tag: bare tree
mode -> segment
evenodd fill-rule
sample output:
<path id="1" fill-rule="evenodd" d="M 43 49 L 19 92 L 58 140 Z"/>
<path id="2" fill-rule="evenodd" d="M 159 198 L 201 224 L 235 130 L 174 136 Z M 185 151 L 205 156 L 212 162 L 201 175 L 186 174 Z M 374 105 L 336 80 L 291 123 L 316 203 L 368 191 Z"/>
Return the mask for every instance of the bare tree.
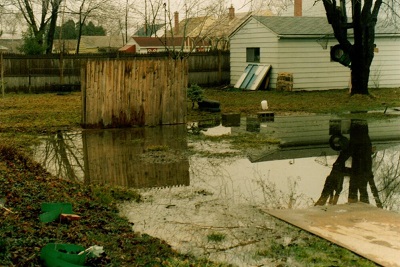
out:
<path id="1" fill-rule="evenodd" d="M 52 49 L 55 29 L 56 24 L 59 10 L 62 0 L 15 0 L 13 3 L 18 9 L 21 13 L 27 23 L 29 28 L 32 32 L 38 45 L 45 46 L 46 53 L 51 53 Z"/>
<path id="2" fill-rule="evenodd" d="M 82 137 L 81 133 L 65 133 L 58 131 L 55 135 L 51 136 L 40 146 L 35 149 L 35 158 L 53 174 L 53 175 L 74 181 L 84 180 L 84 164 L 82 146 Z"/>
<path id="3" fill-rule="evenodd" d="M 47 35 L 47 39 L 46 54 L 48 54 L 52 53 L 53 44 L 55 31 L 59 11 L 61 4 L 63 0 L 53 0 L 51 3 L 51 12 L 49 26 Z"/>
<path id="4" fill-rule="evenodd" d="M 72 0 L 68 8 L 70 14 L 78 17 L 77 23 L 78 33 L 76 50 L 76 54 L 80 53 L 79 52 L 83 26 L 86 22 L 88 18 L 96 16 L 99 17 L 104 17 L 103 14 L 110 6 L 111 0 L 80 0 L 76 1 Z"/>
<path id="5" fill-rule="evenodd" d="M 22 19 L 20 12 L 19 13 L 12 4 L 11 0 L 7 1 L 7 0 L 4 3 L 0 4 L 0 37 L 2 32 L 3 34 L 7 33 L 12 35 L 16 35 L 18 27 L 21 25 Z"/>

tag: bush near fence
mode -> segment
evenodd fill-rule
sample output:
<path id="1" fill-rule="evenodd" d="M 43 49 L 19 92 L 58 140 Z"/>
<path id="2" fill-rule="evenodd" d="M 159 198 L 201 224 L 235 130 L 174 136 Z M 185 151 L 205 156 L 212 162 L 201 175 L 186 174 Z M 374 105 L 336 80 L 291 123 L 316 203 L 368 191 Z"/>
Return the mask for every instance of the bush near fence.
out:
<path id="1" fill-rule="evenodd" d="M 10 54 L 5 53 L 3 56 L 3 63 L 5 88 L 6 92 L 34 92 L 63 91 L 80 90 L 81 77 L 80 75 L 81 67 L 88 59 L 106 59 L 129 58 L 164 58 L 168 56 L 162 53 L 158 54 L 129 54 L 115 53 L 93 54 L 66 54 L 32 55 Z M 212 86 L 229 84 L 230 75 L 229 52 L 218 52 L 198 53 L 193 53 L 188 56 L 189 76 L 188 84 L 197 84 L 203 86 Z M 59 68 L 62 64 L 63 68 Z"/>

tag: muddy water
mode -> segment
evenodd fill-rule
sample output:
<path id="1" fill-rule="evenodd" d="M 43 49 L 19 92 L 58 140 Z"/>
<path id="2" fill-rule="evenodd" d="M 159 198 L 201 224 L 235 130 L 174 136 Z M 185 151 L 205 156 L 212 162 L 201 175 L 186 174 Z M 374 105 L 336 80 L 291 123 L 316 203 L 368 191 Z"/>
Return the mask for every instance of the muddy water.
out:
<path id="1" fill-rule="evenodd" d="M 225 134 L 262 134 L 281 137 L 282 147 L 267 147 L 245 151 L 234 150 L 228 142 L 199 141 L 189 135 L 186 125 L 145 128 L 98 130 L 87 130 L 71 133 L 60 132 L 53 136 L 44 138 L 43 143 L 36 148 L 35 158 L 54 174 L 65 179 L 72 179 L 88 184 L 111 184 L 140 190 L 145 199 L 143 203 L 124 203 L 121 207 L 121 213 L 134 223 L 133 230 L 163 239 L 180 251 L 215 260 L 243 266 L 270 264 L 269 259 L 257 255 L 265 246 L 266 237 L 275 227 L 269 216 L 259 211 L 259 207 L 278 208 L 303 208 L 311 206 L 318 200 L 333 166 L 341 152 L 333 150 L 328 143 L 329 136 L 340 125 L 340 133 L 348 137 L 347 122 L 333 123 L 326 117 L 308 117 L 290 121 L 278 118 L 271 122 L 262 122 L 250 128 L 243 118 L 237 126 L 210 125 L 206 128 L 197 126 L 195 133 L 212 135 Z M 400 189 L 393 187 L 393 181 L 399 180 L 399 155 L 400 147 L 397 142 L 390 142 L 393 136 L 398 135 L 399 124 L 396 120 L 383 125 L 369 127 L 373 139 L 372 170 L 384 208 L 399 210 Z M 347 203 L 349 178 L 345 176 L 338 203 Z M 217 242 L 212 237 L 216 234 L 222 236 L 222 240 Z M 369 188 L 370 203 L 376 204 Z M 346 167 L 351 167 L 351 159 L 345 161 Z M 380 136 L 378 129 L 387 129 Z M 296 134 L 292 128 L 297 124 Z M 191 124 L 190 133 L 194 129 Z"/>

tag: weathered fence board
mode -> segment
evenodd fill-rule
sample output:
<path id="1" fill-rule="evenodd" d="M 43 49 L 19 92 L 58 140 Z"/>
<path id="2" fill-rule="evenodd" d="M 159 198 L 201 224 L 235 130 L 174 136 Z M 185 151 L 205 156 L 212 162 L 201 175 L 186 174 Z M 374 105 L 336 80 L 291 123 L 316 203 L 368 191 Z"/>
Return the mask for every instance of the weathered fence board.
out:
<path id="1" fill-rule="evenodd" d="M 121 60 L 89 60 L 82 66 L 82 81 L 81 86 L 83 102 L 82 126 L 87 127 L 116 127 L 137 125 L 142 126 L 148 126 L 185 123 L 187 114 L 186 91 L 188 80 L 188 71 L 187 60 L 159 59 L 137 59 Z"/>

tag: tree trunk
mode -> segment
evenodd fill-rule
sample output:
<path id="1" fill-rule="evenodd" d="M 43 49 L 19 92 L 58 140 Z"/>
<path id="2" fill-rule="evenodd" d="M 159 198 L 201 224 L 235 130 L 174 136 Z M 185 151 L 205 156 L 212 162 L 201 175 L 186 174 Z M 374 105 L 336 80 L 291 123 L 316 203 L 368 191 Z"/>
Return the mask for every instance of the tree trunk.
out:
<path id="1" fill-rule="evenodd" d="M 352 22 L 348 23 L 347 15 L 345 11 L 347 2 L 340 0 L 340 8 L 336 4 L 336 0 L 323 0 L 324 5 L 329 23 L 332 25 L 335 37 L 346 54 L 350 55 L 351 63 L 351 94 L 369 94 L 368 88 L 368 84 L 370 72 L 370 68 L 374 55 L 375 43 L 375 28 L 380 7 L 382 3 L 382 0 L 366 0 L 362 1 L 358 0 L 351 0 L 352 10 Z M 354 37 L 354 44 L 351 44 L 348 39 L 347 33 L 348 29 L 353 29 Z"/>
<path id="2" fill-rule="evenodd" d="M 58 17 L 58 12 L 61 2 L 61 0 L 55 0 L 52 4 L 51 18 L 50 20 L 49 29 L 47 33 L 47 41 L 46 54 L 51 54 L 52 52 L 54 37 L 56 26 L 57 21 Z"/>
<path id="3" fill-rule="evenodd" d="M 361 1 L 353 0 L 353 19 L 354 39 L 354 43 L 352 48 L 350 52 L 351 64 L 351 94 L 368 94 L 368 83 L 370 70 L 370 66 L 372 62 L 373 54 L 373 48 L 374 47 L 370 47 L 370 43 L 374 44 L 374 36 L 368 35 L 370 26 L 375 27 L 375 25 L 368 25 L 366 22 L 370 19 L 367 17 L 361 18 Z M 371 48 L 372 48 L 372 53 L 370 53 Z"/>

